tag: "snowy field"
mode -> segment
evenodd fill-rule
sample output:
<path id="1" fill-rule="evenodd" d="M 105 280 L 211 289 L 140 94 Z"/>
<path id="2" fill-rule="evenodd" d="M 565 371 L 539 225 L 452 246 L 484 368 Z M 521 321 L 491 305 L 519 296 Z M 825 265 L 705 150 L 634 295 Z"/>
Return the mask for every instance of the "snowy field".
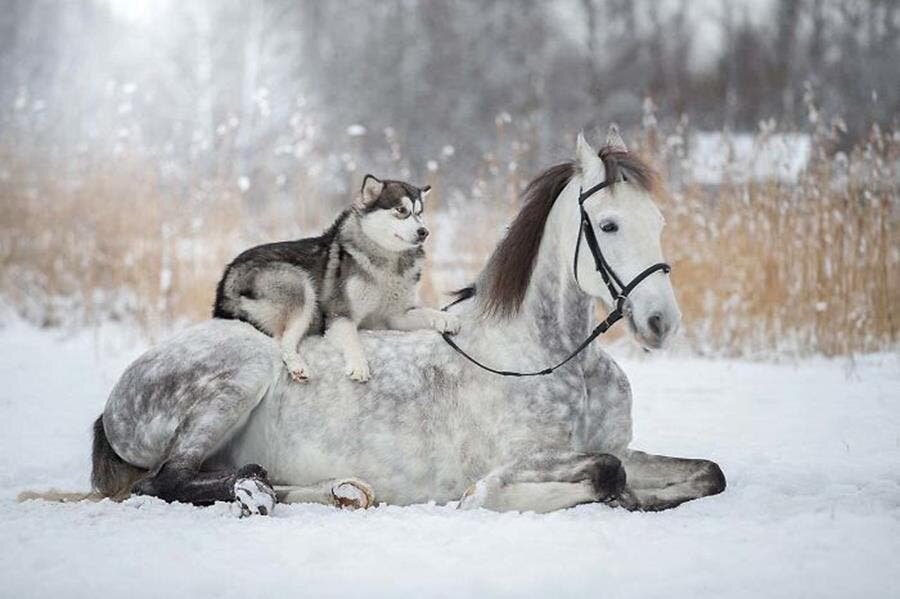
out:
<path id="1" fill-rule="evenodd" d="M 891 354 L 850 360 L 813 360 L 775 365 L 665 357 L 622 360 L 635 388 L 635 446 L 658 453 L 715 459 L 723 468 L 730 484 L 723 495 L 692 502 L 672 511 L 645 515 L 593 505 L 547 515 L 455 511 L 452 506 L 383 507 L 353 514 L 319 506 L 280 506 L 273 518 L 238 519 L 228 504 L 202 509 L 144 498 L 115 503 L 80 504 L 14 503 L 15 494 L 24 489 L 86 489 L 89 467 L 89 430 L 120 370 L 141 351 L 138 343 L 114 329 L 74 335 L 39 331 L 16 321 L 0 327 L 0 539 L 0 597 L 307 597 L 489 596 L 580 597 L 899 597 L 900 586 L 900 357 Z"/>

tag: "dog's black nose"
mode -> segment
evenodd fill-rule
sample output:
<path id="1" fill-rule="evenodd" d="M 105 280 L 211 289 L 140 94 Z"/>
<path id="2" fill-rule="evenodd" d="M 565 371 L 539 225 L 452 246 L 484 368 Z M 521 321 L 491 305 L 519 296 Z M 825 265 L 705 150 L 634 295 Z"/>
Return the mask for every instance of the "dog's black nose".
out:
<path id="1" fill-rule="evenodd" d="M 420 227 L 417 231 L 418 237 L 420 241 L 424 241 L 427 237 L 429 235 L 429 231 L 428 229 L 424 227 Z"/>

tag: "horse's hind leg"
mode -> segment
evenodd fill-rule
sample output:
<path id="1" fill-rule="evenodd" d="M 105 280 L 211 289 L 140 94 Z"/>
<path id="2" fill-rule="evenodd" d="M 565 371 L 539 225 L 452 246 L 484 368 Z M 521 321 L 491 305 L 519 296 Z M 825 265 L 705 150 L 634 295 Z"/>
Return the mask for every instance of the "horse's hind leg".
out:
<path id="1" fill-rule="evenodd" d="M 720 493 L 725 489 L 726 483 L 724 475 L 718 465 L 709 460 L 680 458 L 656 455 L 637 451 L 630 451 L 621 457 L 628 479 L 628 485 L 631 492 L 632 504 L 623 502 L 623 506 L 632 509 L 655 511 L 668 509 L 690 500 Z"/>
<path id="2" fill-rule="evenodd" d="M 525 511 L 548 512 L 590 502 L 616 502 L 625 490 L 625 472 L 618 458 L 608 454 L 596 453 L 564 452 L 531 456 L 494 471 L 471 486 L 462 497 L 459 507 L 463 509 L 484 508 L 499 511 Z"/>
<path id="3" fill-rule="evenodd" d="M 311 486 L 274 486 L 279 503 L 315 503 L 335 506 L 344 509 L 363 509 L 373 506 L 375 502 L 374 492 L 370 485 L 358 479 L 330 479 Z"/>
<path id="4" fill-rule="evenodd" d="M 161 468 L 150 476 L 138 482 L 133 488 L 134 493 L 154 496 L 170 502 L 175 501 L 200 505 L 208 505 L 218 501 L 236 501 L 240 506 L 242 515 L 260 514 L 267 515 L 271 513 L 275 503 L 275 494 L 269 482 L 266 471 L 258 465 L 250 464 L 238 469 L 231 469 L 208 472 L 200 471 L 190 465 L 166 462 Z"/>
<path id="5" fill-rule="evenodd" d="M 263 363 L 259 373 L 245 365 L 245 370 L 227 377 L 214 377 L 204 385 L 195 385 L 182 390 L 196 399 L 190 409 L 183 417 L 170 442 L 166 457 L 143 479 L 134 485 L 132 492 L 160 497 L 165 500 L 205 505 L 218 501 L 239 501 L 243 513 L 269 514 L 274 506 L 275 496 L 265 470 L 259 465 L 251 464 L 240 467 L 205 472 L 204 465 L 216 451 L 227 444 L 262 398 L 266 388 L 254 388 L 255 375 L 271 373 L 271 366 Z"/>

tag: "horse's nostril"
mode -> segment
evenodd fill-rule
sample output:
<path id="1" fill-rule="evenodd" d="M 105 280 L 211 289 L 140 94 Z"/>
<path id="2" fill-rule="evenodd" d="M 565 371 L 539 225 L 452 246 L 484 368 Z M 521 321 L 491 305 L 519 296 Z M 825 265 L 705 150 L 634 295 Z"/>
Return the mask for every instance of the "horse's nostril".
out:
<path id="1" fill-rule="evenodd" d="M 428 228 L 420 227 L 417 232 L 419 239 L 423 240 L 426 239 L 429 234 Z"/>
<path id="2" fill-rule="evenodd" d="M 663 322 L 662 315 L 658 313 L 655 313 L 648 318 L 648 326 L 651 331 L 654 335 L 658 337 L 662 337 L 665 332 L 666 327 Z"/>

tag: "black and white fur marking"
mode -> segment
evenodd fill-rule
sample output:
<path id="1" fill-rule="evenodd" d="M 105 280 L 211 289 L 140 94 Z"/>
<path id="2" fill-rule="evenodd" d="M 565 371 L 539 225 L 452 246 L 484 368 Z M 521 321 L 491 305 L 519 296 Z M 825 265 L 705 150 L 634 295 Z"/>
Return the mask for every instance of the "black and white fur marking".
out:
<path id="1" fill-rule="evenodd" d="M 298 351 L 298 344 L 306 334 L 324 331 L 326 337 L 343 353 L 347 376 L 364 383 L 370 376 L 369 366 L 358 338 L 357 328 L 407 330 L 429 328 L 442 332 L 456 332 L 459 327 L 456 317 L 440 311 L 415 306 L 416 287 L 420 279 L 424 255 L 423 243 L 429 233 L 422 220 L 423 200 L 431 187 L 419 188 L 401 181 L 383 180 L 366 174 L 358 199 L 319 237 L 261 245 L 245 251 L 228 265 L 217 289 L 214 317 L 247 321 L 261 331 L 280 340 L 283 360 L 294 380 L 301 381 L 310 377 L 310 369 Z"/>

